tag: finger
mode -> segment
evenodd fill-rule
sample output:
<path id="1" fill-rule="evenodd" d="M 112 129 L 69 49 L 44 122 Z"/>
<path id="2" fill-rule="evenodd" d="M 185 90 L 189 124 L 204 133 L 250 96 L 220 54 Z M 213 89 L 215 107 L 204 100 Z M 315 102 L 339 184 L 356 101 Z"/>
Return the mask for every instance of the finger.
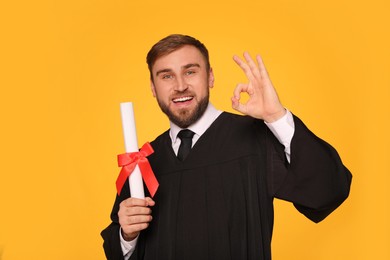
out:
<path id="1" fill-rule="evenodd" d="M 132 234 L 137 233 L 148 228 L 149 224 L 150 223 L 142 223 L 138 224 L 130 225 L 125 225 L 121 226 L 122 230 L 125 234 L 131 235 Z"/>
<path id="2" fill-rule="evenodd" d="M 247 77 L 250 81 L 253 81 L 255 78 L 251 70 L 251 69 L 248 64 L 241 59 L 241 58 L 234 54 L 233 59 L 236 63 L 243 71 Z"/>
<path id="3" fill-rule="evenodd" d="M 132 216 L 124 218 L 123 219 L 124 225 L 132 225 L 144 223 L 148 223 L 152 221 L 152 216 L 150 215 L 135 215 L 137 216 Z"/>
<path id="4" fill-rule="evenodd" d="M 248 52 L 244 52 L 244 57 L 246 61 L 249 66 L 252 73 L 255 77 L 261 77 L 260 69 L 259 68 L 254 61 Z"/>
<path id="5" fill-rule="evenodd" d="M 120 214 L 118 214 L 119 219 L 119 223 L 122 227 L 140 224 L 144 223 L 148 223 L 152 221 L 152 217 L 150 214 L 144 215 L 132 215 L 128 216 Z"/>
<path id="6" fill-rule="evenodd" d="M 235 97 L 233 97 L 231 98 L 232 102 L 232 108 L 237 111 L 243 114 L 246 114 L 247 108 L 246 110 L 246 105 L 243 104 L 238 101 L 240 100 Z"/>
<path id="7" fill-rule="evenodd" d="M 145 200 L 147 204 L 147 206 L 154 206 L 155 205 L 155 201 L 151 198 L 150 197 L 146 197 Z"/>
<path id="8" fill-rule="evenodd" d="M 240 94 L 243 92 L 247 92 L 248 90 L 248 84 L 242 83 L 238 83 L 240 84 L 237 84 L 233 92 L 234 97 L 238 99 L 240 99 Z"/>
<path id="9" fill-rule="evenodd" d="M 233 96 L 231 99 L 232 103 L 232 108 L 236 110 L 241 113 L 246 114 L 246 105 L 240 103 L 241 95 L 242 92 L 247 92 L 248 90 L 248 84 L 239 83 L 241 84 L 237 84 L 236 88 L 234 89 Z"/>
<path id="10" fill-rule="evenodd" d="M 120 208 L 120 212 L 117 213 L 120 214 L 124 216 L 141 215 L 149 215 L 153 212 L 152 211 L 149 207 L 123 207 L 125 208 Z"/>
<path id="11" fill-rule="evenodd" d="M 256 57 L 260 71 L 261 77 L 269 79 L 269 76 L 266 68 L 263 61 L 262 57 L 259 55 L 256 56 Z"/>
<path id="12" fill-rule="evenodd" d="M 138 232 L 142 230 L 147 228 L 152 220 L 152 216 L 148 215 L 146 216 L 135 216 L 123 218 L 119 218 L 119 223 L 124 232 L 130 235 L 132 233 Z"/>
<path id="13" fill-rule="evenodd" d="M 148 205 L 146 199 L 133 198 L 129 198 L 121 202 L 121 206 L 123 203 L 123 206 L 127 207 L 140 206 L 146 206 Z"/>

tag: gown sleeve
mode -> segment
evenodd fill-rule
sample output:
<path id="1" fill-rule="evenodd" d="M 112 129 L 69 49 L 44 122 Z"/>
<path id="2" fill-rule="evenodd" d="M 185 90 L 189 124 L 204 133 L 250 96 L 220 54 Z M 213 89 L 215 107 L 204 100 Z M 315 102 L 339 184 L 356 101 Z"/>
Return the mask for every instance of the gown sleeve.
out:
<path id="1" fill-rule="evenodd" d="M 298 117 L 294 116 L 295 131 L 291 143 L 291 159 L 289 164 L 287 161 L 284 152 L 284 148 L 270 132 L 267 133 L 267 161 L 268 183 L 269 189 L 273 196 L 277 198 L 292 202 L 297 210 L 316 223 L 321 221 L 339 206 L 349 195 L 352 176 L 350 172 L 343 164 L 337 152 L 331 145 L 319 138 L 310 131 Z"/>
<path id="2" fill-rule="evenodd" d="M 119 197 L 117 194 L 115 201 L 111 214 L 111 224 L 100 233 L 104 241 L 103 246 L 107 260 L 124 260 L 122 249 L 121 249 L 119 233 L 120 227 L 118 215 L 119 208 L 119 204 L 124 200 L 130 197 L 129 186 L 128 182 L 126 181 L 121 193 Z"/>

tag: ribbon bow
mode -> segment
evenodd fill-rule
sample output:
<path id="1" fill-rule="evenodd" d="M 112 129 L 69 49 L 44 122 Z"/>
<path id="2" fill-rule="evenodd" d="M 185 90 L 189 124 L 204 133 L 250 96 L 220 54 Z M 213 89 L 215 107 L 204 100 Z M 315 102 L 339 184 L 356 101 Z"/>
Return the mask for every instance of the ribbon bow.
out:
<path id="1" fill-rule="evenodd" d="M 116 187 L 119 196 L 126 180 L 134 170 L 137 164 L 141 172 L 142 177 L 152 197 L 154 196 L 157 189 L 159 185 L 157 180 L 152 170 L 148 160 L 146 157 L 153 153 L 154 151 L 150 144 L 148 142 L 144 144 L 139 152 L 127 153 L 122 154 L 118 155 L 118 166 L 122 168 L 116 182 Z"/>

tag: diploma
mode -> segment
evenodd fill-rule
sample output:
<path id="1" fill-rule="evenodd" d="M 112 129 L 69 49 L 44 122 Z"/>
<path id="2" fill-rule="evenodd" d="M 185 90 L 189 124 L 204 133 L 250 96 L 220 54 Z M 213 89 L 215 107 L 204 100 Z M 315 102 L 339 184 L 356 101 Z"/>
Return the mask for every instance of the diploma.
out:
<path id="1" fill-rule="evenodd" d="M 131 102 L 120 103 L 120 106 L 123 132 L 126 153 L 138 152 L 138 145 L 135 122 L 134 116 L 133 105 Z M 140 198 L 144 198 L 145 196 L 142 176 L 138 165 L 136 165 L 134 171 L 130 175 L 128 179 L 130 188 L 130 193 L 131 197 Z"/>

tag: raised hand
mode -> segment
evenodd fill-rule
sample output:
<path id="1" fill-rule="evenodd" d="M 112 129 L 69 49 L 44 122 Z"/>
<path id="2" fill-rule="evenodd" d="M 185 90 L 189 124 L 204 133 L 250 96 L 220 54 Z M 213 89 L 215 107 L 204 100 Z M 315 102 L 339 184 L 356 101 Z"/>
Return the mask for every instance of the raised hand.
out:
<path id="1" fill-rule="evenodd" d="M 257 65 L 249 54 L 248 51 L 244 53 L 245 62 L 235 54 L 233 58 L 244 72 L 249 82 L 237 84 L 232 99 L 232 107 L 239 112 L 246 115 L 263 120 L 269 123 L 273 122 L 281 118 L 286 113 L 285 109 L 280 102 L 276 91 L 272 84 L 267 71 L 260 55 L 256 55 Z M 249 97 L 248 101 L 244 104 L 240 102 L 240 97 L 242 92 L 248 93 Z"/>

